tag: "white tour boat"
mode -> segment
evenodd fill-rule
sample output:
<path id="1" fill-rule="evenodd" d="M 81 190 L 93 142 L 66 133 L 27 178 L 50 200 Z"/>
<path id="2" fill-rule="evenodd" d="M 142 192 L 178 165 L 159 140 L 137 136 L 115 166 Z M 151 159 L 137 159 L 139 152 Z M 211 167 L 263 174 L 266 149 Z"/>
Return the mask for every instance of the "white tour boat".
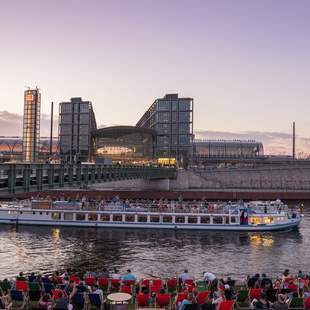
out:
<path id="1" fill-rule="evenodd" d="M 73 202 L 59 201 L 55 202 L 34 200 L 27 204 L 23 202 L 19 203 L 1 204 L 0 211 L 0 224 L 29 225 L 67 226 L 109 228 L 125 228 L 180 229 L 203 230 L 248 231 L 261 231 L 290 230 L 298 227 L 302 219 L 302 214 L 297 210 L 289 210 L 287 206 L 280 201 L 266 202 L 259 201 L 246 203 L 237 203 L 207 204 L 191 207 L 183 208 L 179 208 L 171 204 L 163 206 L 141 205 L 127 206 L 119 202 L 111 203 L 86 211 L 81 202 Z"/>

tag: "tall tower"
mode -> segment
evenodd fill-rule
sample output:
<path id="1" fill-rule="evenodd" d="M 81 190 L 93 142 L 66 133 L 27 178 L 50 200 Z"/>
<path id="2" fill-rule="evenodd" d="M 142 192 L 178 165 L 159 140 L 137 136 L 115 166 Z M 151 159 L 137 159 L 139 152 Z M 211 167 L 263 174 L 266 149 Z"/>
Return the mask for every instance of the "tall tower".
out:
<path id="1" fill-rule="evenodd" d="M 38 157 L 38 150 L 40 135 L 40 117 L 41 99 L 41 95 L 38 88 L 34 89 L 29 89 L 24 92 L 24 104 L 23 127 L 23 151 L 22 155 L 23 161 L 32 162 L 36 161 Z"/>

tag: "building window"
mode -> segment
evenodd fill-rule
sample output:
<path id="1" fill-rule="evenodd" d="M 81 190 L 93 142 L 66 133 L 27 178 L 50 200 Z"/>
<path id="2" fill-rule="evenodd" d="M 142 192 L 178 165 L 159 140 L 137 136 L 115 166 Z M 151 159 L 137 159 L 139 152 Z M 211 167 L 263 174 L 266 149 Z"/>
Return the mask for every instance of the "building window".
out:
<path id="1" fill-rule="evenodd" d="M 160 100 L 159 102 L 158 100 L 157 107 L 158 111 L 165 111 L 170 110 L 170 101 L 168 101 Z"/>

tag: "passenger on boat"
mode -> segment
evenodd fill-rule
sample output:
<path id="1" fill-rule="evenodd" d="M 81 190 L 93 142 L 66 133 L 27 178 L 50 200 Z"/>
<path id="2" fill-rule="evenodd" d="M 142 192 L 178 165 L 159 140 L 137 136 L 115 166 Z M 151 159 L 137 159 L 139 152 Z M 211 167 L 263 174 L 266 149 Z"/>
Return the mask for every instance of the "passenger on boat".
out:
<path id="1" fill-rule="evenodd" d="M 121 280 L 121 276 L 118 270 L 116 269 L 118 268 L 114 268 L 114 272 L 111 274 L 111 278 L 117 280 Z"/>
<path id="2" fill-rule="evenodd" d="M 258 299 L 254 298 L 252 302 L 251 303 L 251 308 L 254 309 L 269 309 L 271 305 L 269 301 L 266 298 L 266 294 L 264 293 L 262 293 L 260 298 Z"/>
<path id="3" fill-rule="evenodd" d="M 28 277 L 28 281 L 30 282 L 34 282 L 36 279 L 35 273 L 33 271 Z"/>
<path id="4" fill-rule="evenodd" d="M 206 284 L 206 286 L 215 287 L 216 287 L 217 283 L 217 279 L 215 275 L 213 273 L 209 272 L 203 272 L 203 278 Z"/>
<path id="5" fill-rule="evenodd" d="M 128 281 L 132 281 L 130 280 L 136 281 L 136 276 L 133 274 L 132 273 L 130 269 L 129 270 L 128 268 L 127 273 L 123 278 L 123 280 Z"/>
<path id="6" fill-rule="evenodd" d="M 178 306 L 178 310 L 184 310 L 186 309 L 186 305 L 196 304 L 197 302 L 194 298 L 193 294 L 191 293 L 189 293 L 187 297 L 188 298 L 185 298 L 182 302 L 177 305 Z"/>
<path id="7" fill-rule="evenodd" d="M 252 277 L 249 277 L 247 284 L 249 288 L 254 288 L 259 286 L 260 284 L 260 276 L 258 273 L 256 274 Z"/>
<path id="8" fill-rule="evenodd" d="M 266 276 L 266 274 L 262 274 L 262 278 L 260 282 L 260 284 L 261 288 L 266 289 L 272 288 L 272 283 L 271 279 Z"/>
<path id="9" fill-rule="evenodd" d="M 23 273 L 24 272 L 20 272 L 18 276 L 15 278 L 18 280 L 26 281 L 26 278 Z"/>
<path id="10" fill-rule="evenodd" d="M 103 291 L 98 287 L 100 286 L 96 285 L 92 287 L 92 293 L 97 294 L 100 296 L 100 299 L 103 305 L 104 298 Z"/>
<path id="11" fill-rule="evenodd" d="M 277 301 L 273 304 L 272 308 L 276 310 L 288 310 L 288 299 L 286 294 L 278 294 L 277 299 Z"/>

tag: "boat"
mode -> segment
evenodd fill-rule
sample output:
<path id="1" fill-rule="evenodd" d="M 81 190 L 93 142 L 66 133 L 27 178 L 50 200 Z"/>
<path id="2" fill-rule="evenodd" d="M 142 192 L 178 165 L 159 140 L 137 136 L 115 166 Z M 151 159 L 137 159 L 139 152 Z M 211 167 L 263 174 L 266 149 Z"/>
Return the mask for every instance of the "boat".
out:
<path id="1" fill-rule="evenodd" d="M 129 206 L 121 202 L 112 202 L 93 208 L 85 209 L 82 202 L 54 201 L 33 200 L 27 203 L 3 203 L 0 208 L 0 224 L 28 225 L 65 226 L 108 228 L 174 229 L 234 231 L 265 231 L 288 230 L 297 228 L 301 222 L 303 216 L 297 208 L 291 209 L 279 200 L 266 202 L 258 201 L 233 203 L 229 202 L 219 204 L 209 203 L 190 205 L 186 207 L 179 206 L 171 203 L 165 206 L 159 205 L 138 204 Z"/>

